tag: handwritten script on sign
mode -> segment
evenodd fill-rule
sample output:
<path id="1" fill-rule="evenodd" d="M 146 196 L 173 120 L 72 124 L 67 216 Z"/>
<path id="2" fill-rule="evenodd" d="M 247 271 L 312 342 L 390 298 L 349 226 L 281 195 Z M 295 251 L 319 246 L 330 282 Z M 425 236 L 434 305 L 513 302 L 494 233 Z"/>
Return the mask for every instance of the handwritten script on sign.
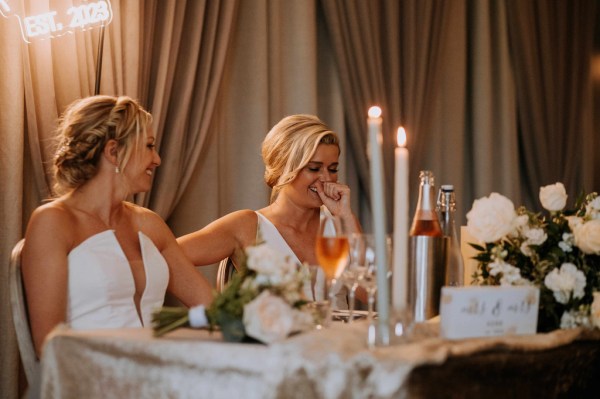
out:
<path id="1" fill-rule="evenodd" d="M 491 336 L 532 334 L 536 333 L 539 302 L 539 289 L 534 287 L 468 286 L 470 287 L 443 287 L 440 303 L 440 328 L 442 336 L 449 339 L 456 339 Z"/>
<path id="2" fill-rule="evenodd" d="M 72 33 L 77 30 L 86 30 L 109 24 L 112 20 L 113 15 L 110 0 L 85 1 L 87 0 L 61 1 L 49 1 L 52 9 L 48 9 L 47 2 L 33 3 L 29 10 L 24 10 L 21 1 L 15 0 L 0 0 L 0 15 L 6 18 L 15 17 L 19 22 L 23 39 L 28 43 L 35 39 L 44 39 L 58 37 L 68 33 Z M 46 4 L 46 8 L 34 8 L 42 6 Z"/>

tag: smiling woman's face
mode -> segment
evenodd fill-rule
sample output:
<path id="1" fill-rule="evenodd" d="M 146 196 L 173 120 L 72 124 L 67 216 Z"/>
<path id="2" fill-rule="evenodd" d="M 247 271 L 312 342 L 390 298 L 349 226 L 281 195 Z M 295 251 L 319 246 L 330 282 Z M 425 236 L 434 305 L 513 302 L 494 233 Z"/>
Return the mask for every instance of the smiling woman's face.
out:
<path id="1" fill-rule="evenodd" d="M 288 195 L 293 196 L 297 203 L 305 203 L 307 206 L 316 207 L 322 206 L 322 202 L 315 188 L 315 182 L 319 181 L 324 182 L 337 182 L 338 178 L 339 156 L 339 147 L 334 144 L 319 144 L 313 156 L 306 166 L 301 170 L 293 181 L 289 185 L 289 190 L 286 190 Z"/>
<path id="2" fill-rule="evenodd" d="M 154 133 L 152 127 L 149 127 L 145 138 L 140 143 L 140 148 L 136 148 L 133 156 L 130 162 L 125 169 L 124 172 L 128 179 L 132 193 L 145 192 L 150 189 L 152 181 L 152 176 L 155 170 L 161 164 L 161 159 L 156 150 Z"/>

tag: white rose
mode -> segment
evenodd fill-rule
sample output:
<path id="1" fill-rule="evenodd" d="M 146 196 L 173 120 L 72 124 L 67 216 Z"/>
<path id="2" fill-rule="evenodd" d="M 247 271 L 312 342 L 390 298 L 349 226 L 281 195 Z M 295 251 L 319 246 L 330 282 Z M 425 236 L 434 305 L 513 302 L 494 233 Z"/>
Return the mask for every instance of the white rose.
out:
<path id="1" fill-rule="evenodd" d="M 560 328 L 563 329 L 568 329 L 577 328 L 577 324 L 575 318 L 575 317 L 572 312 L 568 311 L 564 311 L 561 317 Z"/>
<path id="2" fill-rule="evenodd" d="M 549 211 L 560 211 L 566 206 L 567 196 L 565 188 L 563 184 L 559 182 L 554 184 L 545 186 L 540 188 L 539 198 L 543 207 Z"/>
<path id="3" fill-rule="evenodd" d="M 596 198 L 589 202 L 586 206 L 586 216 L 588 216 L 592 219 L 596 219 L 600 218 L 600 197 L 596 197 Z"/>
<path id="4" fill-rule="evenodd" d="M 545 231 L 541 228 L 530 228 L 532 229 L 527 229 L 524 234 L 530 246 L 531 245 L 539 245 L 543 244 L 546 240 L 547 239 L 547 235 Z"/>
<path id="5" fill-rule="evenodd" d="M 257 272 L 257 284 L 268 285 L 266 284 L 277 285 L 286 283 L 291 279 L 295 278 L 297 266 L 293 260 L 277 251 L 265 244 L 246 248 L 247 260 L 247 267 Z"/>
<path id="6" fill-rule="evenodd" d="M 475 200 L 471 209 L 466 216 L 468 221 L 467 226 L 468 232 L 478 240 L 487 243 L 495 242 L 499 240 L 503 237 L 514 232 L 518 220 L 514 205 L 509 199 L 497 193 L 492 193 L 489 197 L 485 197 Z"/>
<path id="7" fill-rule="evenodd" d="M 562 237 L 562 241 L 559 242 L 559 247 L 565 252 L 572 252 L 572 247 L 574 244 L 574 238 L 573 234 L 569 233 L 563 233 Z"/>
<path id="8" fill-rule="evenodd" d="M 582 223 L 576 226 L 573 232 L 575 245 L 581 249 L 585 254 L 600 254 L 600 219 L 595 219 Z"/>
<path id="9" fill-rule="evenodd" d="M 573 263 L 563 263 L 560 268 L 561 269 L 556 268 L 547 275 L 544 280 L 544 284 L 552 291 L 557 302 L 564 304 L 568 304 L 572 293 L 573 298 L 582 298 L 584 295 L 584 290 L 586 283 L 586 278 L 583 272 L 577 268 Z"/>
<path id="10" fill-rule="evenodd" d="M 547 234 L 543 229 L 539 228 L 533 228 L 525 227 L 523 230 L 523 236 L 527 239 L 521 244 L 520 249 L 523 254 L 529 257 L 533 256 L 533 250 L 529 247 L 532 245 L 540 245 L 544 243 L 547 238 Z"/>
<path id="11" fill-rule="evenodd" d="M 592 327 L 590 318 L 585 311 L 579 310 L 570 310 L 564 312 L 561 318 L 560 329 L 569 329 L 576 328 L 581 326 L 586 327 Z"/>
<path id="12" fill-rule="evenodd" d="M 288 335 L 294 331 L 295 321 L 293 308 L 281 298 L 273 295 L 268 291 L 263 291 L 258 297 L 244 306 L 243 321 L 247 335 L 267 344 L 285 339 Z"/>
<path id="13" fill-rule="evenodd" d="M 246 248 L 247 260 L 247 265 L 249 269 L 254 270 L 258 273 L 268 275 L 278 273 L 279 269 L 278 265 L 283 259 L 281 254 L 273 250 L 265 244 L 260 244 L 262 245 L 253 246 Z"/>
<path id="14" fill-rule="evenodd" d="M 498 261 L 493 262 L 488 265 L 490 275 L 495 276 L 501 273 L 500 285 L 504 286 L 517 285 L 526 285 L 525 280 L 521 277 L 520 273 L 520 269 L 505 262 L 501 260 L 496 260 Z"/>

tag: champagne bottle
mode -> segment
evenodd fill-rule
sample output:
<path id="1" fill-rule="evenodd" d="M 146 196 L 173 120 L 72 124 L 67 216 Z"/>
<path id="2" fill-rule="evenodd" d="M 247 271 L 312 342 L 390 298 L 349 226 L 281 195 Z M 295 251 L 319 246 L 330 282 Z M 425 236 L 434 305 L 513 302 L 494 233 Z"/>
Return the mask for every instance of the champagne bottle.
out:
<path id="1" fill-rule="evenodd" d="M 445 272 L 443 254 L 443 232 L 435 208 L 435 197 L 434 174 L 430 171 L 421 171 L 419 175 L 420 181 L 418 201 L 410 231 L 409 284 L 408 288 L 409 304 L 415 322 L 422 322 L 439 315 L 440 292 L 445 278 Z"/>
<path id="2" fill-rule="evenodd" d="M 443 235 L 443 245 L 446 274 L 445 277 L 445 285 L 450 286 L 462 286 L 464 278 L 464 264 L 460 248 L 460 244 L 455 224 L 455 219 L 456 207 L 455 194 L 453 185 L 441 185 L 437 201 L 437 210 L 440 215 L 441 224 Z"/>
<path id="3" fill-rule="evenodd" d="M 411 236 L 421 236 L 442 237 L 443 233 L 434 206 L 433 196 L 434 194 L 434 177 L 432 171 L 421 171 L 419 175 L 420 181 L 418 201 L 411 228 L 409 234 Z"/>

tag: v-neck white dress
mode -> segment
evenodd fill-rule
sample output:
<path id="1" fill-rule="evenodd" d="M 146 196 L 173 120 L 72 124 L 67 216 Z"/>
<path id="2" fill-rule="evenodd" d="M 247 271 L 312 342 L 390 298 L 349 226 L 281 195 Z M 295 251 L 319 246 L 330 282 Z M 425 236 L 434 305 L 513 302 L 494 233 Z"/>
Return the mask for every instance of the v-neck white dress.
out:
<path id="1" fill-rule="evenodd" d="M 282 236 L 274 224 L 270 220 L 256 210 L 258 217 L 258 233 L 267 245 L 285 256 L 288 256 L 300 265 L 302 265 L 302 263 Z M 325 276 L 322 270 L 318 267 L 315 284 L 313 289 L 311 282 L 306 282 L 303 288 L 304 296 L 310 300 L 317 301 L 323 300 L 325 283 Z M 346 295 L 346 291 L 342 284 L 338 284 L 333 287 L 335 294 L 335 300 L 334 309 L 348 309 L 348 305 Z"/>
<path id="2" fill-rule="evenodd" d="M 146 285 L 140 302 L 141 320 L 137 312 L 134 300 L 135 284 L 129 263 L 117 239 L 113 230 L 107 230 L 89 237 L 68 254 L 68 277 L 67 322 L 73 329 L 89 329 L 120 328 L 150 326 L 152 311 L 162 306 L 169 279 L 169 273 L 167 263 L 152 241 L 140 231 L 138 234 L 146 278 Z"/>

